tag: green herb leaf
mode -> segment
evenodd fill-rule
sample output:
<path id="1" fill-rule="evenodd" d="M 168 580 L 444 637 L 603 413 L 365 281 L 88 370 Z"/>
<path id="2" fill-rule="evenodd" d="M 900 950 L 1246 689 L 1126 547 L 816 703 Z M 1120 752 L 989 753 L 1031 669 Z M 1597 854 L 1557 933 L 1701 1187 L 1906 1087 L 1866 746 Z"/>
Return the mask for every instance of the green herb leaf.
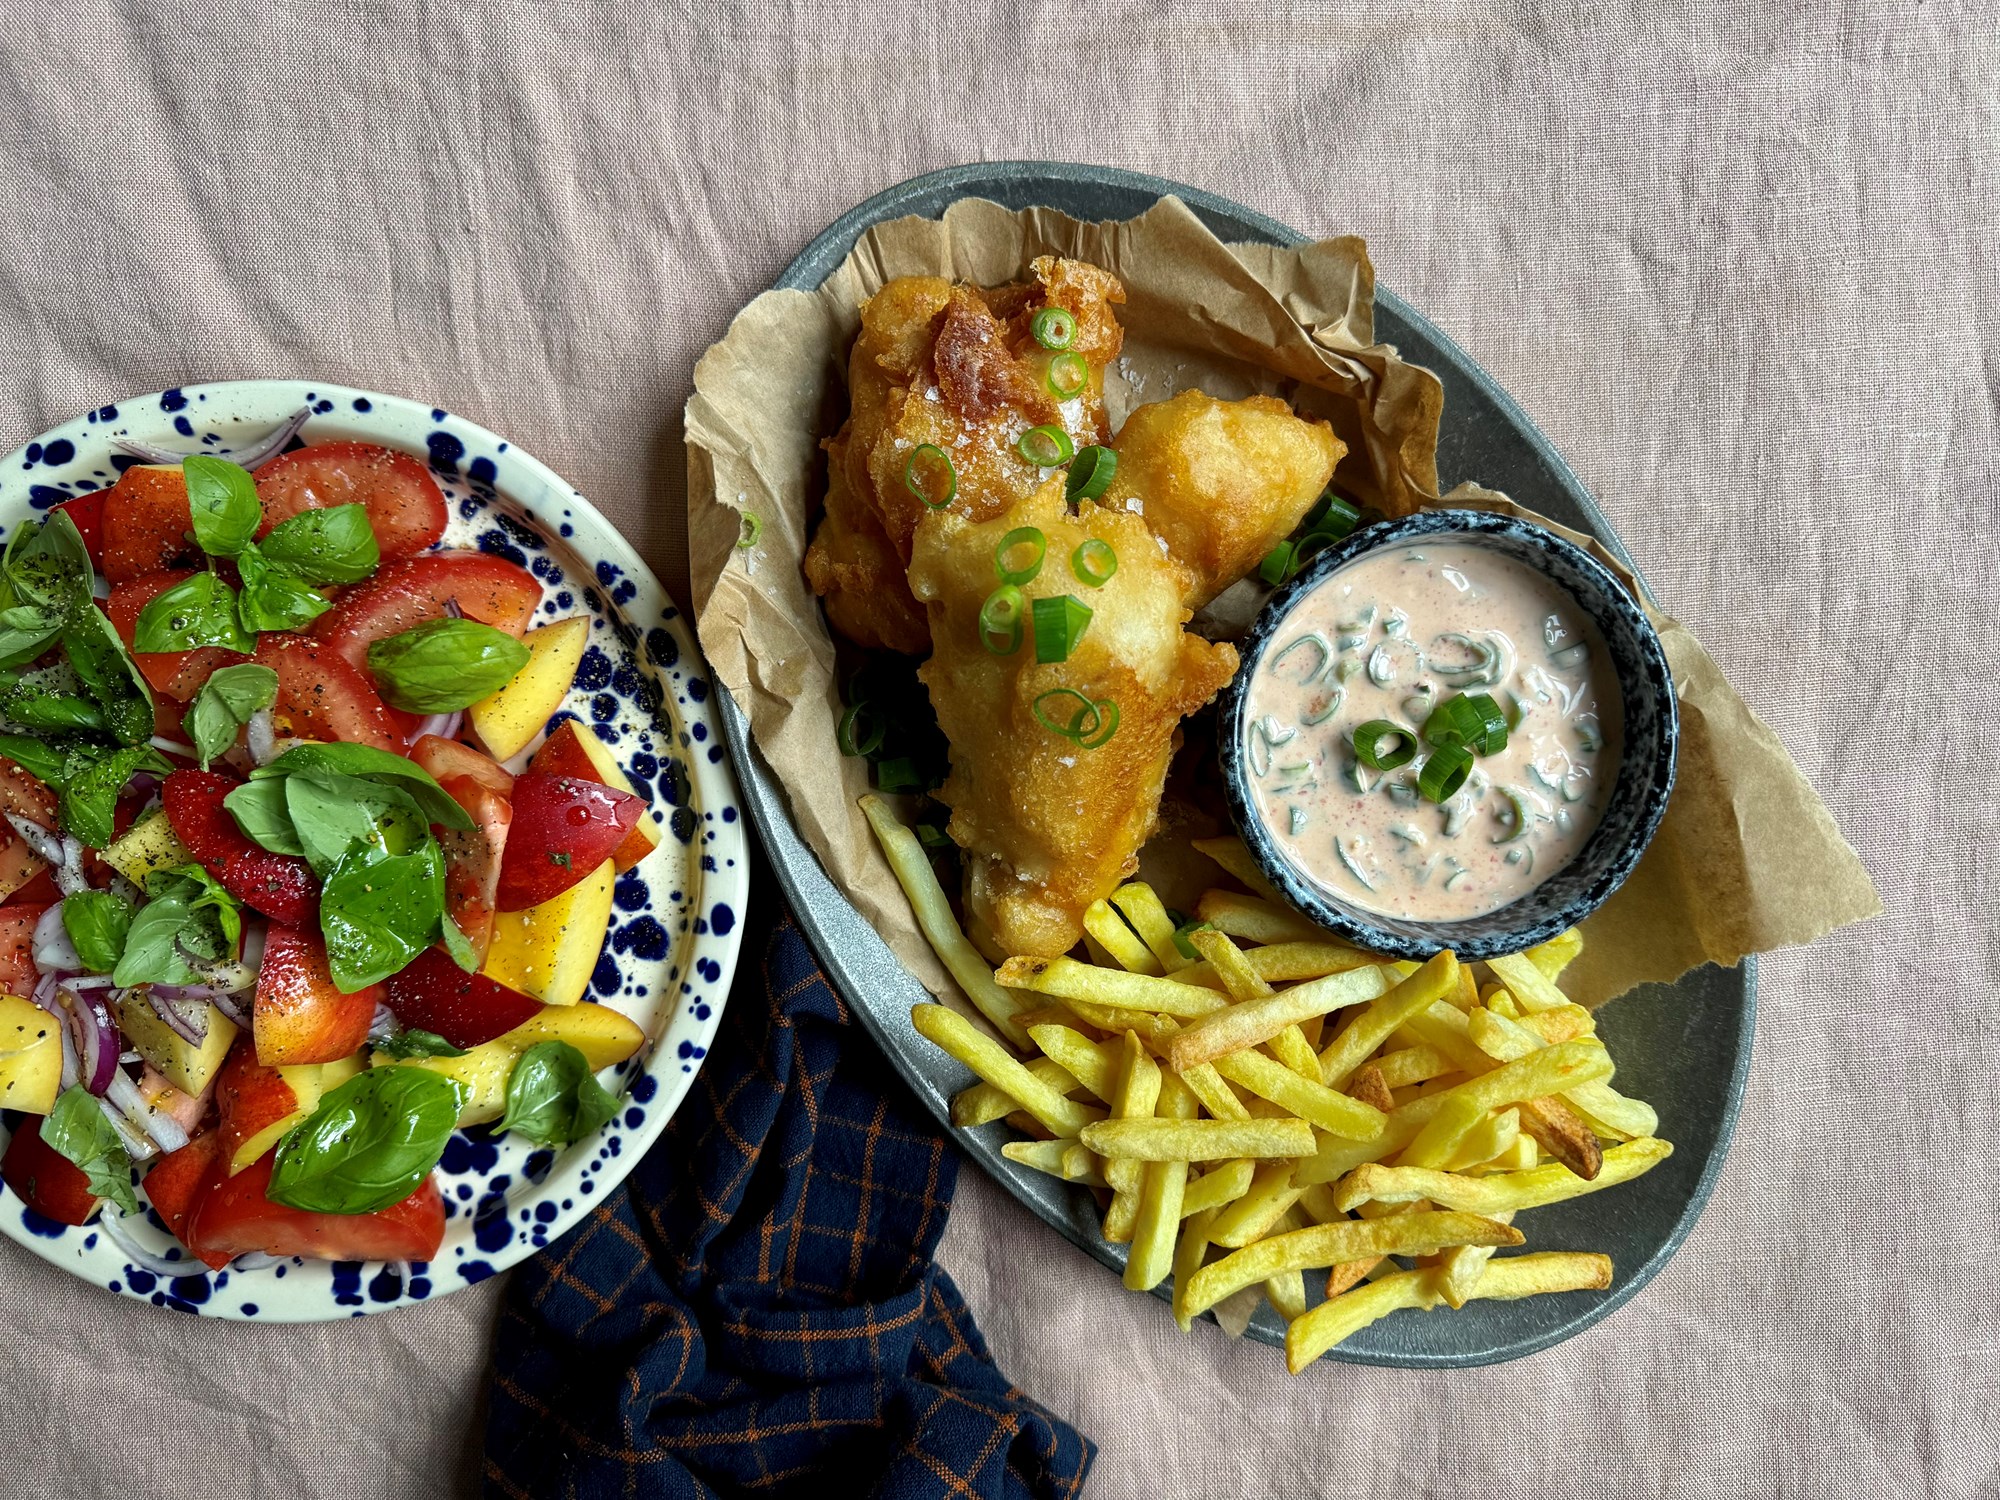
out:
<path id="1" fill-rule="evenodd" d="M 285 780 L 252 780 L 236 787 L 225 796 L 224 803 L 244 835 L 263 848 L 278 853 L 299 856 L 304 855 L 304 848 L 288 810 Z"/>
<path id="2" fill-rule="evenodd" d="M 91 606 L 92 568 L 80 534 L 66 512 L 51 511 L 46 520 L 25 522 L 14 531 L 0 557 L 0 666 L 16 665 L 38 656 L 60 633 L 68 620 Z"/>
<path id="3" fill-rule="evenodd" d="M 350 776 L 393 782 L 407 792 L 415 801 L 428 822 L 466 831 L 474 827 L 469 814 L 426 772 L 405 757 L 357 743 L 333 742 L 293 747 L 267 765 L 251 771 L 252 780 L 268 779 L 304 770 L 323 770 Z M 8 753 L 0 736 L 0 754 Z"/>
<path id="4" fill-rule="evenodd" d="M 85 969 L 94 974 L 113 974 L 124 951 L 134 914 L 134 904 L 115 892 L 90 890 L 72 893 L 64 897 L 61 908 L 63 925 Z"/>
<path id="5" fill-rule="evenodd" d="M 528 1048 L 515 1065 L 506 1090 L 506 1112 L 498 1128 L 546 1145 L 563 1146 L 594 1132 L 616 1112 L 617 1101 L 596 1079 L 581 1051 L 565 1041 L 545 1041 Z"/>
<path id="6" fill-rule="evenodd" d="M 188 863 L 153 872 L 147 877 L 147 893 L 183 902 L 189 914 L 190 927 L 181 934 L 181 944 L 205 958 L 219 961 L 237 953 L 242 934 L 242 903 L 215 877 L 199 863 Z"/>
<path id="7" fill-rule="evenodd" d="M 508 633 L 475 620 L 446 618 L 428 621 L 369 645 L 367 656 L 369 667 L 386 700 L 393 706 L 413 713 L 450 713 L 469 706 L 503 687 L 530 658 L 529 648 Z"/>
<path id="8" fill-rule="evenodd" d="M 322 878 L 350 851 L 363 848 L 390 855 L 408 854 L 429 837 L 426 821 L 413 798 L 398 787 L 322 770 L 299 770 L 283 780 L 287 809 L 305 859 Z"/>
<path id="9" fill-rule="evenodd" d="M 235 593 L 215 574 L 200 571 L 162 591 L 144 606 L 135 625 L 134 649 L 140 652 L 176 652 L 216 646 L 248 654 L 255 650 L 255 640 L 240 621 Z"/>
<path id="10" fill-rule="evenodd" d="M 326 1094 L 310 1117 L 292 1130 L 279 1145 L 267 1194 L 270 1201 L 310 1212 L 361 1215 L 390 1207 L 416 1191 L 436 1165 L 454 1129 L 463 1097 L 459 1083 L 430 1069 L 394 1066 L 370 1069 Z"/>
<path id="11" fill-rule="evenodd" d="M 267 560 L 254 544 L 245 547 L 237 559 L 242 585 L 238 608 L 245 629 L 254 632 L 278 630 L 300 630 L 331 607 L 331 602 L 283 564 Z"/>
<path id="12" fill-rule="evenodd" d="M 52 781 L 59 793 L 60 819 L 64 831 L 94 850 L 106 848 L 115 838 L 114 816 L 117 797 L 135 772 L 145 769 L 163 777 L 173 770 L 172 764 L 148 744 L 124 747 L 92 760 L 84 750 L 71 749 L 60 775 Z"/>
<path id="13" fill-rule="evenodd" d="M 137 745 L 150 741 L 155 727 L 154 699 L 149 685 L 107 617 L 93 606 L 77 612 L 71 627 L 64 632 L 65 653 L 76 675 L 103 710 L 104 726 L 122 745 Z"/>
<path id="14" fill-rule="evenodd" d="M 78 1085 L 65 1090 L 40 1125 L 41 1141 L 83 1171 L 91 1192 L 114 1203 L 129 1214 L 140 1209 L 131 1179 L 131 1160 L 120 1137 L 94 1096 Z"/>
<path id="15" fill-rule="evenodd" d="M 364 505 L 346 504 L 301 512 L 273 528 L 260 545 L 266 559 L 286 566 L 306 582 L 319 585 L 356 582 L 371 575 L 380 563 L 379 547 Z"/>
<path id="16" fill-rule="evenodd" d="M 274 669 L 253 662 L 220 668 L 209 676 L 183 716 L 183 728 L 204 769 L 233 745 L 240 729 L 258 712 L 273 706 L 279 679 Z"/>
<path id="17" fill-rule="evenodd" d="M 16 678 L 0 691 L 0 718 L 29 732 L 51 733 L 106 732 L 107 725 L 103 710 L 94 702 L 77 694 L 55 691 L 38 682 Z"/>
<path id="18" fill-rule="evenodd" d="M 176 945 L 176 940 L 192 923 L 187 901 L 168 896 L 156 896 L 138 909 L 133 918 L 121 954 L 113 971 L 114 983 L 120 987 L 149 983 L 179 985 L 194 983 L 195 975 Z"/>
<path id="19" fill-rule="evenodd" d="M 398 1059 L 465 1056 L 466 1052 L 435 1033 L 412 1027 L 376 1043 L 373 1048 L 378 1054 Z"/>
<path id="20" fill-rule="evenodd" d="M 38 779 L 53 786 L 61 778 L 66 762 L 65 752 L 60 744 L 22 734 L 0 733 L 0 755 L 13 761 Z"/>
<path id="21" fill-rule="evenodd" d="M 353 993 L 400 971 L 437 938 L 444 909 L 444 876 L 442 854 L 435 840 L 426 836 L 423 846 L 410 854 L 385 855 L 367 846 L 351 850 L 330 869 L 321 894 L 320 918 L 333 982 L 342 993 Z"/>
<path id="22" fill-rule="evenodd" d="M 449 956 L 466 973 L 477 973 L 481 966 L 481 958 L 447 909 L 441 916 L 441 941 Z"/>
<path id="23" fill-rule="evenodd" d="M 263 517 L 252 474 L 238 465 L 210 455 L 194 454 L 184 459 L 182 463 L 194 534 L 202 550 L 212 556 L 228 557 L 237 555 L 250 543 Z"/>

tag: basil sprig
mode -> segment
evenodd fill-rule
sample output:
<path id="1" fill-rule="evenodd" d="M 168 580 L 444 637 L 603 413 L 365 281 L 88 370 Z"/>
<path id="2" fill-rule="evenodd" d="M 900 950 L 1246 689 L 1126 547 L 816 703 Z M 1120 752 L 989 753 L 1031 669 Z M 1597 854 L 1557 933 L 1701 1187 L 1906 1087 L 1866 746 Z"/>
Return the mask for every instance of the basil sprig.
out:
<path id="1" fill-rule="evenodd" d="M 42 521 L 27 521 L 14 530 L 0 556 L 0 666 L 13 666 L 33 659 L 61 635 L 65 626 L 91 605 L 92 566 L 82 538 L 68 514 L 57 509 Z"/>
<path id="2" fill-rule="evenodd" d="M 342 993 L 352 993 L 395 974 L 440 937 L 445 911 L 444 863 L 439 845 L 426 831 L 422 845 L 410 854 L 390 855 L 362 844 L 352 848 L 331 868 L 321 892 L 321 924 L 332 980 Z"/>
<path id="3" fill-rule="evenodd" d="M 396 1059 L 416 1059 L 436 1057 L 458 1057 L 467 1055 L 466 1050 L 456 1046 L 440 1035 L 418 1028 L 409 1028 L 376 1042 L 373 1049 L 376 1053 Z"/>
<path id="4" fill-rule="evenodd" d="M 356 582 L 371 575 L 380 563 L 379 547 L 365 508 L 357 503 L 304 511 L 280 524 L 258 545 L 266 561 L 289 568 L 296 576 L 316 586 Z"/>
<path id="5" fill-rule="evenodd" d="M 131 1179 L 131 1159 L 117 1132 L 94 1096 L 78 1085 L 64 1091 L 40 1126 L 41 1141 L 84 1172 L 90 1192 L 110 1200 L 128 1213 L 137 1213 L 139 1206 Z"/>
<path id="6" fill-rule="evenodd" d="M 385 699 L 396 708 L 417 714 L 450 713 L 467 707 L 503 687 L 530 658 L 529 648 L 510 634 L 476 620 L 447 618 L 428 621 L 370 644 L 367 654 L 368 665 Z"/>
<path id="7" fill-rule="evenodd" d="M 0 755 L 12 760 L 58 793 L 60 825 L 88 848 L 105 848 L 115 836 L 115 805 L 118 794 L 135 773 L 143 770 L 163 777 L 173 770 L 172 764 L 149 745 L 114 748 L 82 735 L 61 735 L 43 739 L 21 734 L 0 733 Z"/>
<path id="8" fill-rule="evenodd" d="M 198 572 L 162 590 L 144 605 L 135 625 L 134 650 L 144 653 L 173 653 L 216 647 L 247 654 L 255 650 L 255 638 L 241 623 L 236 592 L 215 573 Z"/>
<path id="9" fill-rule="evenodd" d="M 382 1067 L 360 1074 L 325 1095 L 313 1113 L 290 1132 L 278 1147 L 267 1195 L 271 1201 L 310 1212 L 363 1215 L 387 1208 L 412 1195 L 435 1167 L 455 1126 L 463 1096 L 461 1084 L 437 1072 L 417 1067 Z"/>
<path id="10" fill-rule="evenodd" d="M 469 814 L 423 769 L 405 757 L 369 746 L 344 741 L 295 746 L 268 764 L 251 771 L 251 781 L 267 780 L 306 770 L 321 771 L 387 782 L 398 786 L 414 800 L 428 822 L 464 831 L 474 826 Z"/>
<path id="11" fill-rule="evenodd" d="M 89 890 L 68 894 L 61 903 L 63 925 L 85 969 L 93 974 L 109 974 L 113 972 L 124 952 L 135 912 L 134 904 L 116 892 Z"/>
<path id="12" fill-rule="evenodd" d="M 235 556 L 250 545 L 263 517 L 253 476 L 240 466 L 212 455 L 194 454 L 182 459 L 182 469 L 195 539 L 202 550 L 212 556 Z"/>
<path id="13" fill-rule="evenodd" d="M 546 1145 L 563 1146 L 594 1132 L 616 1113 L 617 1101 L 597 1080 L 582 1052 L 570 1043 L 552 1040 L 534 1044 L 521 1055 L 510 1076 L 506 1092 L 506 1112 L 498 1128 Z"/>
<path id="14" fill-rule="evenodd" d="M 198 977 L 189 956 L 213 962 L 226 959 L 238 951 L 242 930 L 242 905 L 202 865 L 191 863 L 152 873 L 147 879 L 148 900 L 134 913 L 112 976 L 119 987 L 145 983 L 180 985 L 195 983 Z"/>
<path id="15" fill-rule="evenodd" d="M 220 668 L 210 674 L 183 715 L 183 728 L 204 769 L 233 745 L 238 732 L 255 714 L 274 705 L 279 679 L 274 669 L 253 662 Z"/>

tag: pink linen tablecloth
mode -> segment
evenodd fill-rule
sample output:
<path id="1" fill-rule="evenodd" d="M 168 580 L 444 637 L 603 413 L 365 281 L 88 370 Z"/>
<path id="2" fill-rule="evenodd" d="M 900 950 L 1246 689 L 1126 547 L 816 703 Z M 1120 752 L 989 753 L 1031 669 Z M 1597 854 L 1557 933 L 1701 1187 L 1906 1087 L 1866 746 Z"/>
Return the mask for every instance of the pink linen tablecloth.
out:
<path id="1" fill-rule="evenodd" d="M 970 1171 L 941 1253 L 1013 1379 L 1102 1444 L 1090 1494 L 1106 1497 L 1398 1494 L 1999 1496 L 2000 1317 L 1990 1288 L 1999 1160 L 2000 799 L 1995 796 L 2000 420 L 2000 27 L 1985 1 L 1622 4 L 753 6 L 414 0 L 7 0 L 0 21 L 0 449 L 115 397 L 203 379 L 307 374 L 431 399 L 501 430 L 577 482 L 679 589 L 685 580 L 681 413 L 695 357 L 818 229 L 856 201 L 921 170 L 984 157 L 1088 157 L 1214 188 L 1310 232 L 1365 234 L 1381 274 L 1508 387 L 1598 494 L 1665 604 L 1694 628 L 1814 779 L 1881 885 L 1887 916 L 1765 963 L 1754 1076 L 1718 1196 L 1678 1258 L 1635 1303 L 1579 1339 L 1519 1364 L 1458 1374 L 1320 1367 L 1291 1382 L 1273 1351 L 1173 1325 Z M 0 1418 L 10 1495 L 429 1496 L 471 1489 L 495 1287 L 352 1325 L 292 1329 L 202 1322 L 121 1301 L 0 1244 Z"/>

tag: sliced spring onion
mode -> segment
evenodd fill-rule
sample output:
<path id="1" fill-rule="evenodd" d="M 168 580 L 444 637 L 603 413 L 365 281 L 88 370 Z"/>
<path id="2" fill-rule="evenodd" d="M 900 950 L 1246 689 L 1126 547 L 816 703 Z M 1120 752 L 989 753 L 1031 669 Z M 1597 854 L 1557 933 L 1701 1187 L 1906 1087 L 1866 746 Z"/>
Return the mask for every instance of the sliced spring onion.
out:
<path id="1" fill-rule="evenodd" d="M 837 742 L 843 756 L 870 756 L 880 749 L 886 734 L 886 726 L 866 700 L 852 705 L 843 716 L 837 728 Z"/>
<path id="2" fill-rule="evenodd" d="M 1443 803 L 1462 787 L 1473 766 L 1473 754 L 1460 745 L 1444 745 L 1435 749 L 1420 769 L 1418 781 L 1419 792 L 1425 799 L 1435 803 Z"/>
<path id="3" fill-rule="evenodd" d="M 1071 351 L 1056 353 L 1050 360 L 1044 377 L 1047 388 L 1060 401 L 1070 400 L 1083 393 L 1089 383 L 1089 367 L 1082 355 Z"/>
<path id="4" fill-rule="evenodd" d="M 1438 705 L 1425 720 L 1422 733 L 1425 741 L 1434 746 L 1475 746 L 1484 735 L 1484 723 L 1478 712 L 1464 695 L 1456 695 Z"/>
<path id="5" fill-rule="evenodd" d="M 1089 538 L 1073 551 L 1070 562 L 1072 573 L 1082 582 L 1091 588 L 1101 588 L 1116 573 L 1118 562 L 1115 550 L 1110 543 L 1097 538 Z"/>
<path id="6" fill-rule="evenodd" d="M 878 790 L 885 793 L 892 793 L 922 789 L 924 783 L 913 760 L 907 756 L 879 761 L 876 766 L 876 785 Z"/>
<path id="7" fill-rule="evenodd" d="M 1459 700 L 1468 704 L 1480 727 L 1478 741 L 1467 740 L 1468 745 L 1481 755 L 1493 755 L 1507 748 L 1509 729 L 1506 716 L 1491 696 L 1484 693 L 1467 694 Z"/>
<path id="8" fill-rule="evenodd" d="M 1348 851 L 1336 838 L 1334 848 L 1341 862 L 1352 876 L 1363 888 L 1372 892 L 1376 890 L 1375 884 L 1368 879 L 1353 856 Z"/>
<path id="9" fill-rule="evenodd" d="M 1004 584 L 1023 585 L 1031 582 L 1041 569 L 1047 549 L 1047 537 L 1038 527 L 1025 526 L 1012 529 L 1004 535 L 994 553 L 995 573 Z"/>
<path id="10" fill-rule="evenodd" d="M 955 468 L 949 455 L 938 445 L 926 443 L 914 449 L 906 462 L 903 480 L 910 492 L 931 509 L 941 509 L 950 505 L 955 497 L 957 485 Z M 941 468 L 943 477 L 941 486 L 921 479 L 919 475 L 920 460 L 924 468 L 935 471 Z"/>
<path id="11" fill-rule="evenodd" d="M 1338 712 L 1344 701 L 1345 687 L 1335 686 L 1317 696 L 1313 704 L 1301 717 L 1301 723 L 1308 727 L 1315 727 L 1324 722 Z"/>
<path id="12" fill-rule="evenodd" d="M 1037 311 L 1030 320 L 1030 333 L 1037 343 L 1049 350 L 1067 350 L 1073 342 L 1077 331 L 1076 316 L 1061 307 L 1046 307 Z"/>
<path id="13" fill-rule="evenodd" d="M 739 549 L 748 549 L 754 547 L 761 537 L 764 524 L 760 515 L 754 511 L 747 510 L 741 513 L 741 527 L 739 537 L 736 544 Z"/>
<path id="14" fill-rule="evenodd" d="M 1107 699 L 1092 701 L 1074 688 L 1057 688 L 1044 693 L 1034 700 L 1032 707 L 1036 720 L 1051 732 L 1076 742 L 1081 748 L 1092 749 L 1099 747 L 1114 735 L 1119 723 L 1119 711 L 1115 701 Z M 1067 721 L 1059 716 L 1062 710 L 1068 710 Z"/>
<path id="15" fill-rule="evenodd" d="M 1580 642 L 1551 653 L 1549 658 L 1551 665 L 1560 670 L 1567 670 L 1582 665 L 1590 653 L 1590 646 L 1584 642 Z"/>
<path id="16" fill-rule="evenodd" d="M 1107 698 L 1094 702 L 1093 707 L 1099 717 L 1100 727 L 1095 731 L 1086 731 L 1076 740 L 1080 747 L 1086 749 L 1094 749 L 1100 747 L 1116 734 L 1120 721 L 1120 712 L 1116 701 Z"/>
<path id="17" fill-rule="evenodd" d="M 1044 468 L 1055 467 L 1066 463 L 1075 457 L 1074 443 L 1066 431 L 1052 424 L 1044 424 L 1029 428 L 1016 442 L 1017 451 L 1029 462 Z"/>
<path id="18" fill-rule="evenodd" d="M 1328 491 L 1308 516 L 1308 533 L 1325 535 L 1335 540 L 1343 539 L 1355 530 L 1361 519 L 1360 509 L 1350 502 Z"/>
<path id="19" fill-rule="evenodd" d="M 1190 918 L 1181 918 L 1173 930 L 1172 937 L 1176 950 L 1191 961 L 1201 959 L 1201 954 L 1189 940 L 1189 935 L 1194 932 L 1210 929 L 1211 924 L 1202 920 Z M 1170 912 L 1169 916 L 1179 916 L 1179 913 Z"/>
<path id="20" fill-rule="evenodd" d="M 1070 468 L 1066 488 L 1066 498 L 1072 503 L 1084 500 L 1097 500 L 1108 488 L 1117 470 L 1118 460 L 1116 452 L 1108 447 L 1094 445 L 1080 450 Z"/>
<path id="21" fill-rule="evenodd" d="M 1357 760 L 1372 769 L 1391 770 L 1408 763 L 1416 754 L 1417 738 L 1413 731 L 1392 721 L 1378 719 L 1365 722 L 1354 729 L 1352 741 Z"/>
<path id="22" fill-rule="evenodd" d="M 1010 583 L 994 590 L 982 604 L 978 621 L 982 644 L 989 653 L 996 655 L 1009 655 L 1019 648 L 1023 637 L 1027 603 L 1025 596 L 1019 587 Z"/>
<path id="23" fill-rule="evenodd" d="M 1269 586 L 1274 588 L 1283 584 L 1293 573 L 1296 550 L 1294 543 L 1288 541 L 1277 544 L 1265 556 L 1259 566 L 1259 576 Z"/>
<path id="24" fill-rule="evenodd" d="M 1309 685 L 1316 680 L 1331 662 L 1334 656 L 1333 649 L 1324 636 L 1316 632 L 1307 632 L 1293 639 L 1275 654 L 1271 661 L 1271 669 L 1275 674 L 1286 660 L 1302 648 L 1313 648 L 1317 653 L 1303 669 L 1302 674 L 1293 679 L 1301 685 Z"/>
<path id="25" fill-rule="evenodd" d="M 1491 841 L 1496 844 L 1508 844 L 1525 837 L 1531 826 L 1533 814 L 1526 794 L 1518 788 L 1502 787 L 1499 793 L 1508 806 L 1507 831 Z"/>
<path id="26" fill-rule="evenodd" d="M 922 846 L 930 850 L 946 850 L 953 847 L 953 842 L 943 826 L 928 821 L 916 824 L 914 830 Z"/>
<path id="27" fill-rule="evenodd" d="M 1094 611 L 1071 595 L 1035 598 L 1032 609 L 1034 643 L 1037 663 L 1065 662 L 1089 625 Z"/>

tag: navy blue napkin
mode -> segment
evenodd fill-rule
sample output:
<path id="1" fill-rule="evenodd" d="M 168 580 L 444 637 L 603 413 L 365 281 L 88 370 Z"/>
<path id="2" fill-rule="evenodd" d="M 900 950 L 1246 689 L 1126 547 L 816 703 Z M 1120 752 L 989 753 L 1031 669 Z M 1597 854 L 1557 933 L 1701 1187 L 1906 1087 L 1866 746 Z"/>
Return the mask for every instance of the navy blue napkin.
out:
<path id="1" fill-rule="evenodd" d="M 1015 1389 L 995 1366 L 957 1288 L 932 1259 L 954 1191 L 959 1158 L 850 1016 L 787 917 L 759 955 L 749 945 L 716 1044 L 667 1132 L 621 1187 L 572 1232 L 517 1272 L 505 1298 L 496 1340 L 483 1468 L 486 1495 L 508 1497 L 717 1496 L 1074 1497 L 1095 1452 L 1087 1440 Z"/>

